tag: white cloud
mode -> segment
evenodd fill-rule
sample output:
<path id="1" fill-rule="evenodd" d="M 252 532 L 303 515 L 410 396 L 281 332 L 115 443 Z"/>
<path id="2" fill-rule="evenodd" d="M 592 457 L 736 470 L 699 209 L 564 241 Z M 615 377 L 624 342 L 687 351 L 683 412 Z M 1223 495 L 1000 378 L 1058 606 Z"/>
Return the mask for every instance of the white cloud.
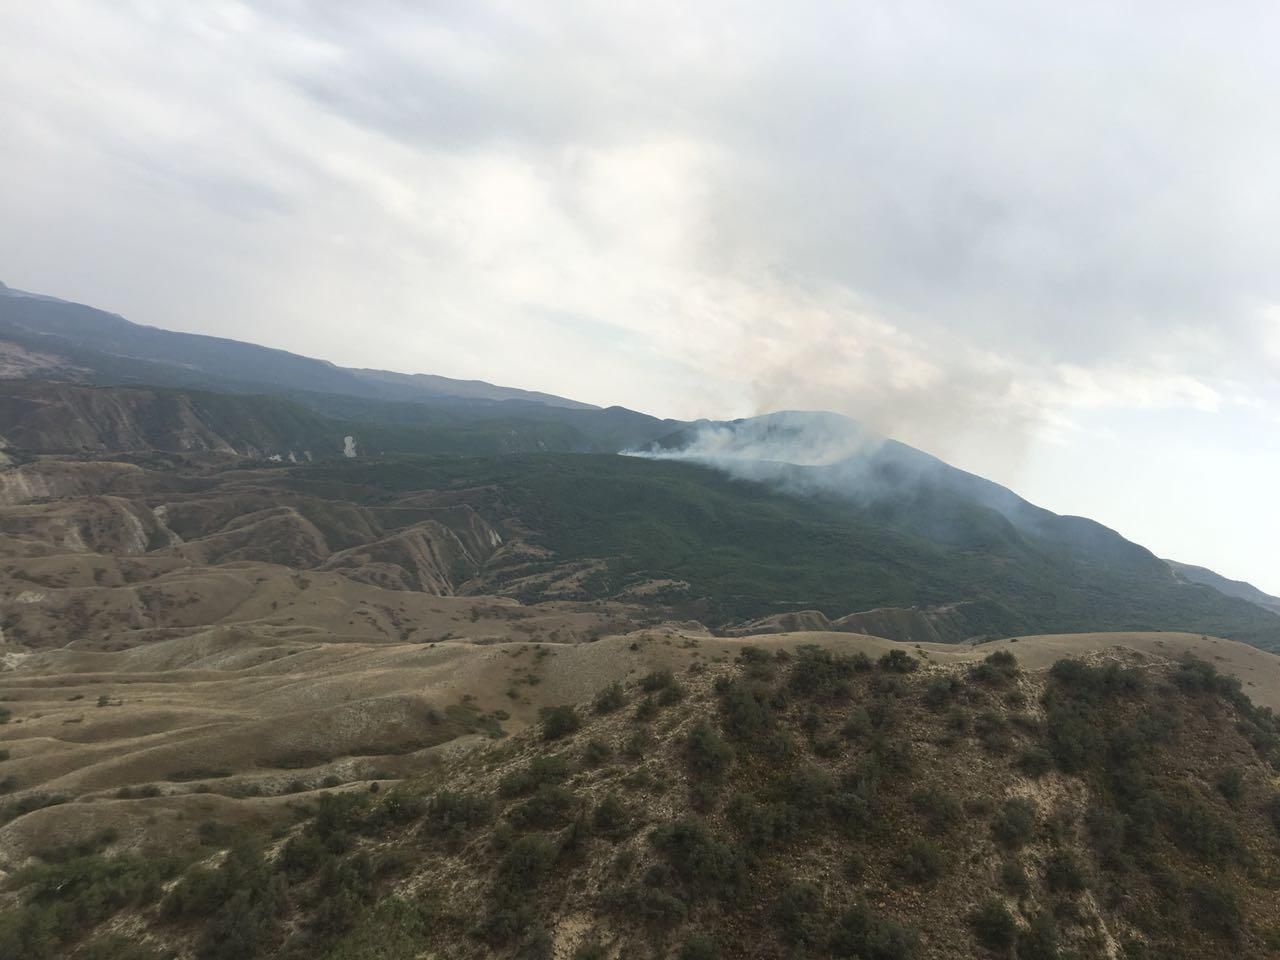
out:
<path id="1" fill-rule="evenodd" d="M 1179 1 L 1151 10 L 1101 6 L 918 2 L 837 7 L 826 4 L 517 4 L 502 2 L 301 4 L 286 0 L 200 4 L 51 2 L 0 6 L 7 55 L 0 62 L 0 278 L 94 303 L 145 322 L 256 340 L 355 364 L 479 377 L 680 416 L 748 414 L 783 407 L 831 408 L 998 479 L 1011 480 L 1044 443 L 1074 449 L 1131 416 L 1275 409 L 1280 355 L 1278 304 L 1280 120 L 1270 100 L 1280 77 L 1270 41 L 1280 15 L 1273 5 L 1247 3 L 1231 12 Z"/>

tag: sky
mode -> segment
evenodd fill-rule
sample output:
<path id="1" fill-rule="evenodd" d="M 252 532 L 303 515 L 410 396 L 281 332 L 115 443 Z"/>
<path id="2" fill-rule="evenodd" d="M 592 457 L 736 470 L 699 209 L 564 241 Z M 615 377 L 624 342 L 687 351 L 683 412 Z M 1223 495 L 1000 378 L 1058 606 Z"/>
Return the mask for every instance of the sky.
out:
<path id="1" fill-rule="evenodd" d="M 830 409 L 1001 483 L 1053 511 L 1091 516 L 1165 556 L 1201 564 L 1280 594 L 1280 219 L 1280 8 L 1276 4 L 941 2 L 780 3 L 570 2 L 163 2 L 0 2 L 0 281 L 116 311 L 139 323 L 245 339 L 349 365 L 476 378 L 679 418 L 747 416 L 780 409 Z"/>

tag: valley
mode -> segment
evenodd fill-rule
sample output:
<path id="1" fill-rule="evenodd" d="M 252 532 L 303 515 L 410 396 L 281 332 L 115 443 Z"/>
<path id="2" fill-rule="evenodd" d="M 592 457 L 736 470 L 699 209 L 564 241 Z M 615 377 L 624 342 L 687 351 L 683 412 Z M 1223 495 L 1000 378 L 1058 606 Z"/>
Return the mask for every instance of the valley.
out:
<path id="1" fill-rule="evenodd" d="M 47 960 L 184 960 L 528 957 L 537 960 L 825 956 L 888 959 L 1260 956 L 1280 939 L 1280 821 L 1274 771 L 1280 761 L 1280 617 L 1274 597 L 1201 568 L 1164 560 L 1089 519 L 1055 515 L 994 484 L 834 415 L 787 412 L 739 421 L 680 423 L 482 384 L 328 368 L 302 357 L 136 327 L 88 308 L 0 295 L 8 379 L 0 394 L 0 954 Z"/>

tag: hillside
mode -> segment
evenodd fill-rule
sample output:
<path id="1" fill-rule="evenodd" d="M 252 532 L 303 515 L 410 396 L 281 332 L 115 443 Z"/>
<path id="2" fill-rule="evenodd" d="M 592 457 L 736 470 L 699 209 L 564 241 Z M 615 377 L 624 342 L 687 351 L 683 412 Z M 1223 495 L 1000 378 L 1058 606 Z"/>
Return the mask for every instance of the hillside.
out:
<path id="1" fill-rule="evenodd" d="M 519 400 L 572 409 L 594 409 L 591 405 L 548 394 L 499 386 L 475 380 L 457 380 L 441 376 L 346 368 L 289 352 L 223 338 L 177 332 L 133 323 L 116 314 L 47 296 L 29 294 L 0 284 L 0 336 L 22 350 L 33 350 L 47 358 L 46 369 L 79 372 L 97 382 L 139 382 L 147 384 L 229 390 L 263 392 L 263 388 L 342 394 L 376 399 L 425 400 L 448 397 L 495 401 Z M 0 351 L 12 351 L 14 346 L 2 346 Z"/>
<path id="2" fill-rule="evenodd" d="M 516 454 L 633 452 L 649 458 L 701 464 L 754 484 L 752 496 L 776 503 L 775 492 L 821 502 L 816 509 L 788 505 L 797 520 L 769 533 L 778 551 L 756 539 L 770 523 L 771 506 L 760 524 L 751 519 L 687 535 L 671 532 L 693 506 L 704 494 L 682 490 L 689 502 L 665 504 L 673 512 L 625 530 L 616 518 L 555 516 L 556 529 L 538 530 L 565 559 L 596 571 L 577 596 L 610 595 L 644 582 L 670 584 L 683 612 L 722 626 L 814 609 L 830 622 L 933 641 L 1044 630 L 1186 628 L 1275 645 L 1280 642 L 1280 607 L 1263 593 L 1200 568 L 1170 564 L 1092 520 L 1054 515 L 998 485 L 831 413 L 792 411 L 735 421 L 676 422 L 617 407 L 601 409 L 545 394 L 435 376 L 349 369 L 279 350 L 141 326 L 92 307 L 0 287 L 0 366 L 11 379 L 0 381 L 0 440 L 14 455 L 217 451 L 292 461 L 413 456 L 505 457 Z M 830 574 L 820 583 L 797 533 L 819 517 L 831 517 L 837 532 L 807 531 Z M 625 468 L 581 467 L 582 484 L 634 482 Z M 613 526 L 608 542 L 586 546 L 562 523 Z M 526 498 L 521 509 L 558 512 L 545 486 Z M 468 466 L 476 481 L 510 472 L 499 463 Z M 657 491 L 633 491 L 641 500 L 673 492 L 665 478 Z M 825 558 L 856 538 L 852 557 Z M 530 491 L 527 478 L 511 482 L 517 491 Z M 544 595 L 536 581 L 525 596 Z M 659 553 L 683 540 L 677 554 Z"/>
<path id="3" fill-rule="evenodd" d="M 9 911 L 0 915 L 0 952 L 8 956 L 129 958 L 380 957 L 704 958 L 826 956 L 897 960 L 973 957 L 1259 957 L 1269 955 L 1280 933 L 1274 775 L 1277 723 L 1207 663 L 1116 651 L 1025 670 L 1008 646 L 956 660 L 891 645 L 868 657 L 855 637 L 817 647 L 792 638 L 766 647 L 739 643 L 731 663 L 719 641 L 677 638 L 659 631 L 629 641 L 650 670 L 552 706 L 522 732 L 443 757 L 428 775 L 398 785 L 306 794 L 237 818 L 207 793 L 204 820 L 159 855 L 146 828 L 102 825 L 89 840 L 62 846 L 47 829 L 31 863 L 12 876 Z M 165 807 L 145 791 L 140 799 L 96 800 L 86 808 Z M 28 820 L 71 808 L 54 806 L 24 816 Z"/>
<path id="4" fill-rule="evenodd" d="M 498 595 L 525 603 L 610 601 L 632 604 L 660 618 L 691 619 L 725 632 L 829 627 L 927 641 L 1093 630 L 1183 630 L 1226 636 L 1274 649 L 1280 642 L 1280 617 L 1247 602 L 1175 578 L 1145 551 L 1123 541 L 1099 559 L 1017 531 L 998 515 L 974 509 L 968 539 L 929 540 L 875 508 L 832 497 L 802 497 L 729 477 L 703 466 L 602 455 L 547 454 L 473 458 L 354 458 L 292 465 L 147 453 L 130 463 L 42 459 L 0 473 L 0 535 L 7 537 L 8 597 L 38 588 L 42 600 L 9 607 L 3 622 L 11 640 L 44 635 L 46 644 L 65 642 L 68 605 L 85 610 L 73 620 L 101 642 L 133 644 L 130 632 L 161 624 L 155 592 L 170 577 L 190 576 L 183 566 L 266 561 L 297 571 L 325 571 L 386 589 L 438 595 Z M 107 604 L 87 604 L 72 586 L 85 581 L 78 569 L 115 569 L 119 554 L 170 564 L 143 598 L 134 585 Z M 812 621 L 765 620 L 817 611 Z"/>
<path id="5" fill-rule="evenodd" d="M 395 462 L 330 464 L 293 472 L 288 483 L 313 495 L 350 497 L 370 504 L 425 488 L 451 490 L 456 498 L 484 497 L 493 488 L 502 492 L 493 509 L 531 533 L 534 544 L 550 550 L 556 565 L 595 563 L 592 575 L 572 594 L 561 594 L 536 581 L 512 592 L 519 597 L 624 597 L 641 588 L 677 613 L 719 627 L 772 614 L 814 609 L 833 619 L 879 607 L 934 609 L 962 603 L 957 615 L 935 619 L 945 640 L 1035 632 L 1181 629 L 1228 636 L 1271 648 L 1280 648 L 1280 617 L 1206 587 L 1177 581 L 1154 555 L 1095 524 L 1060 517 L 1067 532 L 1056 536 L 1017 529 L 999 512 L 921 485 L 890 506 L 830 495 L 798 496 L 764 483 L 738 480 L 698 464 L 613 457 L 571 457 L 544 455 L 487 460 L 400 460 Z M 955 518 L 945 539 L 922 536 L 919 519 L 944 512 Z M 1098 543 L 1086 546 L 1072 534 L 1084 526 Z"/>
<path id="6" fill-rule="evenodd" d="M 1179 578 L 1189 582 L 1207 585 L 1226 595 L 1246 600 L 1272 612 L 1280 613 L 1280 598 L 1268 594 L 1247 582 L 1228 579 L 1207 568 L 1167 560 L 1165 561 Z"/>

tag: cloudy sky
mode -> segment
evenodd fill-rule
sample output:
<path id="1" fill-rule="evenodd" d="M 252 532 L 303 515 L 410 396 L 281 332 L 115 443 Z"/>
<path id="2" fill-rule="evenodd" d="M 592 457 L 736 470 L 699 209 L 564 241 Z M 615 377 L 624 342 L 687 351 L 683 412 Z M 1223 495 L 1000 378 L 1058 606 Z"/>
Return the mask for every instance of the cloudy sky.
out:
<path id="1" fill-rule="evenodd" d="M 483 379 L 676 417 L 741 416 L 783 408 L 834 409 L 993 479 L 1054 510 L 1091 515 L 1165 555 L 1205 564 L 1280 592 L 1280 110 L 1280 9 L 1274 4 L 1135 3 L 911 2 L 820 3 L 514 2 L 85 2 L 0 2 L 0 280 L 121 312 L 137 322 L 251 340 L 349 364 Z"/>

